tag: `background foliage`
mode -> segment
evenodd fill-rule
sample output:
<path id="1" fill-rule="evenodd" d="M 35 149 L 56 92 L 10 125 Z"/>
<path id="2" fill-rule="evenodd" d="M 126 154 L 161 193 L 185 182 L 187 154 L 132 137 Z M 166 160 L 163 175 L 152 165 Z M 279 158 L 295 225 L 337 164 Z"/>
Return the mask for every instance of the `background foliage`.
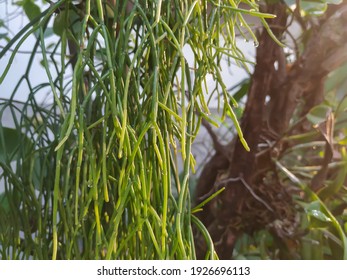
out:
<path id="1" fill-rule="evenodd" d="M 199 216 L 207 227 L 215 243 L 218 254 L 221 258 L 230 258 L 232 250 L 234 258 L 346 259 L 346 183 L 345 108 L 346 88 L 344 82 L 346 78 L 346 36 L 345 27 L 347 22 L 346 3 L 341 1 L 332 6 L 326 2 L 313 6 L 308 10 L 305 1 L 296 1 L 295 4 L 288 1 L 289 6 L 279 2 L 273 2 L 264 7 L 264 11 L 276 14 L 276 19 L 269 19 L 268 23 L 274 34 L 286 44 L 286 48 L 281 48 L 273 42 L 266 32 L 260 31 L 255 70 L 250 79 L 245 81 L 234 95 L 236 97 L 247 95 L 247 99 L 240 123 L 246 140 L 250 148 L 250 153 L 243 150 L 241 142 L 235 139 L 225 146 L 220 143 L 213 131 L 209 130 L 214 143 L 215 153 L 202 172 L 197 185 L 198 199 L 210 193 L 210 186 L 214 184 L 215 190 L 224 187 L 225 191 Z"/>

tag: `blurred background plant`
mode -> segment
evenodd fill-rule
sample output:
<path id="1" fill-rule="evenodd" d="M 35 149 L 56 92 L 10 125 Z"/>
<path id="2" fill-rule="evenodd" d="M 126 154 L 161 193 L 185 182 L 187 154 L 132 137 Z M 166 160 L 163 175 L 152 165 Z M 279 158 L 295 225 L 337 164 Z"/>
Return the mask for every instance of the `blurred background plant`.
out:
<path id="1" fill-rule="evenodd" d="M 253 74 L 237 87 L 233 97 L 239 102 L 239 96 L 246 100 L 240 123 L 245 139 L 250 147 L 249 154 L 244 150 L 240 141 L 232 137 L 226 145 L 221 144 L 214 130 L 210 132 L 215 152 L 202 171 L 197 184 L 197 203 L 209 193 L 211 184 L 215 190 L 225 187 L 225 191 L 198 215 L 210 232 L 220 258 L 255 259 L 347 259 L 346 220 L 347 163 L 346 158 L 346 52 L 347 48 L 346 35 L 347 14 L 346 1 L 266 1 L 262 11 L 276 14 L 277 18 L 268 20 L 268 25 L 284 44 L 284 49 L 275 44 L 265 30 L 258 30 L 259 45 L 256 50 L 256 64 Z M 201 246 L 200 251 L 203 256 L 205 247 Z"/>

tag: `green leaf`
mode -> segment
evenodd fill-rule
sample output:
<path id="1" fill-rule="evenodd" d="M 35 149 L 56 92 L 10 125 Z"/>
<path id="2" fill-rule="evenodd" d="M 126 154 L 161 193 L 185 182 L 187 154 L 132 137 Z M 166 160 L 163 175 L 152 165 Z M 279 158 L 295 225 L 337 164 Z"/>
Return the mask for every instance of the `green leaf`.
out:
<path id="1" fill-rule="evenodd" d="M 327 8 L 327 3 L 319 3 L 311 1 L 302 1 L 301 4 L 301 8 L 304 15 L 318 16 L 323 15 Z"/>
<path id="2" fill-rule="evenodd" d="M 0 196 L 0 209 L 6 213 L 10 210 L 10 206 L 7 198 L 5 194 L 6 193 L 1 193 Z"/>
<path id="3" fill-rule="evenodd" d="M 331 219 L 328 217 L 322 212 L 318 210 L 311 210 L 313 211 L 309 211 L 308 213 L 310 216 L 315 218 L 321 221 L 326 222 L 331 222 Z"/>
<path id="4" fill-rule="evenodd" d="M 41 13 L 40 9 L 34 2 L 30 0 L 25 0 L 27 1 L 23 1 L 23 8 L 30 21 L 37 17 Z"/>
<path id="5" fill-rule="evenodd" d="M 306 212 L 309 212 L 315 210 L 319 210 L 319 212 L 321 208 L 320 205 L 319 201 L 315 200 L 316 201 L 312 201 L 311 203 L 306 204 L 305 208 Z"/>
<path id="6" fill-rule="evenodd" d="M 315 217 L 323 221 L 331 221 L 331 219 L 327 216 L 326 216 L 326 212 L 322 206 L 321 202 L 318 200 L 314 200 L 306 205 L 305 210 L 306 212 L 311 214 L 311 216 Z M 324 215 L 325 217 L 323 217 Z"/>
<path id="7" fill-rule="evenodd" d="M 1 127 L 0 125 L 0 160 L 5 162 L 8 158 L 11 161 L 15 159 L 21 149 L 30 147 L 32 144 L 31 140 L 27 137 L 19 130 L 11 128 L 5 127 Z"/>
<path id="8" fill-rule="evenodd" d="M 64 31 L 68 26 L 68 24 L 65 19 L 65 11 L 61 11 L 55 18 L 53 25 L 53 32 L 57 35 L 61 37 Z"/>
<path id="9" fill-rule="evenodd" d="M 332 110 L 329 106 L 321 104 L 322 105 L 320 105 L 313 107 L 307 115 L 306 118 L 307 116 L 308 121 L 309 121 L 314 125 L 318 125 L 324 122 L 331 111 Z"/>
<path id="10" fill-rule="evenodd" d="M 305 210 L 310 221 L 310 227 L 313 228 L 324 228 L 328 226 L 332 221 L 330 217 L 324 213 L 324 211 L 321 206 L 321 203 L 317 200 L 308 204 L 305 208 Z"/>
<path id="11" fill-rule="evenodd" d="M 339 4 L 343 1 L 341 0 L 310 0 L 306 1 L 300 1 L 301 14 L 302 13 L 305 17 L 305 15 L 318 16 L 323 15 L 327 8 L 328 3 L 329 4 Z M 292 0 L 284 0 L 284 1 L 287 5 L 289 7 L 294 10 L 296 7 L 296 2 L 298 1 Z"/>
<path id="12" fill-rule="evenodd" d="M 62 36 L 63 32 L 67 31 L 68 34 L 71 33 L 75 35 L 80 33 L 82 29 L 82 23 L 80 19 L 80 17 L 75 11 L 71 10 L 64 10 L 59 13 L 55 19 L 53 25 L 53 32 L 59 36 Z"/>

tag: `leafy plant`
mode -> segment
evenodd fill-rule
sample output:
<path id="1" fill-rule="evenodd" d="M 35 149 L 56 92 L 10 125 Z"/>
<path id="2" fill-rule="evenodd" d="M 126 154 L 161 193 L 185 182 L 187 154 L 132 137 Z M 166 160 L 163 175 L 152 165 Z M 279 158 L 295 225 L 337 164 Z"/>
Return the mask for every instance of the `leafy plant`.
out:
<path id="1" fill-rule="evenodd" d="M 247 62 L 235 41 L 235 29 L 246 30 L 252 40 L 258 40 L 243 16 L 248 15 L 262 19 L 273 18 L 273 14 L 260 13 L 254 1 L 223 2 L 219 1 L 118 1 L 114 4 L 88 0 L 77 4 L 64 0 L 57 1 L 40 13 L 33 0 L 20 2 L 30 21 L 0 52 L 0 60 L 14 47 L 5 70 L 0 77 L 0 83 L 4 80 L 19 49 L 29 36 L 36 36 L 24 76 L 19 79 L 10 99 L 2 101 L 2 113 L 6 109 L 10 110 L 15 128 L 1 127 L 2 158 L 0 162 L 5 191 L 1 196 L 0 234 L 0 254 L 3 259 L 196 259 L 192 223 L 201 231 L 210 250 L 206 258 L 217 259 L 212 241 L 206 228 L 192 213 L 189 185 L 189 177 L 194 165 L 191 147 L 202 119 L 210 121 L 208 108 L 204 93 L 207 75 L 212 74 L 215 80 L 217 97 L 224 101 L 224 114 L 235 116 L 227 90 L 221 77 L 219 63 L 223 57 L 236 60 L 246 68 Z M 47 81 L 36 86 L 32 85 L 29 76 L 34 58 L 38 55 L 39 49 Z M 19 107 L 15 100 L 18 88 L 24 83 L 29 89 L 29 99 Z M 36 101 L 36 94 L 49 91 L 54 100 L 53 104 L 43 106 Z M 59 36 L 50 54 L 45 38 L 52 33 L 50 22 L 54 19 L 53 30 Z M 194 63 L 189 66 L 184 51 L 188 46 L 194 54 Z M 183 175 L 178 175 L 177 154 L 182 155 Z M 237 119 L 233 120 L 241 139 L 246 147 Z M 241 2 L 249 6 L 250 10 L 238 7 Z M 73 69 L 72 77 L 67 73 L 71 65 Z"/>

